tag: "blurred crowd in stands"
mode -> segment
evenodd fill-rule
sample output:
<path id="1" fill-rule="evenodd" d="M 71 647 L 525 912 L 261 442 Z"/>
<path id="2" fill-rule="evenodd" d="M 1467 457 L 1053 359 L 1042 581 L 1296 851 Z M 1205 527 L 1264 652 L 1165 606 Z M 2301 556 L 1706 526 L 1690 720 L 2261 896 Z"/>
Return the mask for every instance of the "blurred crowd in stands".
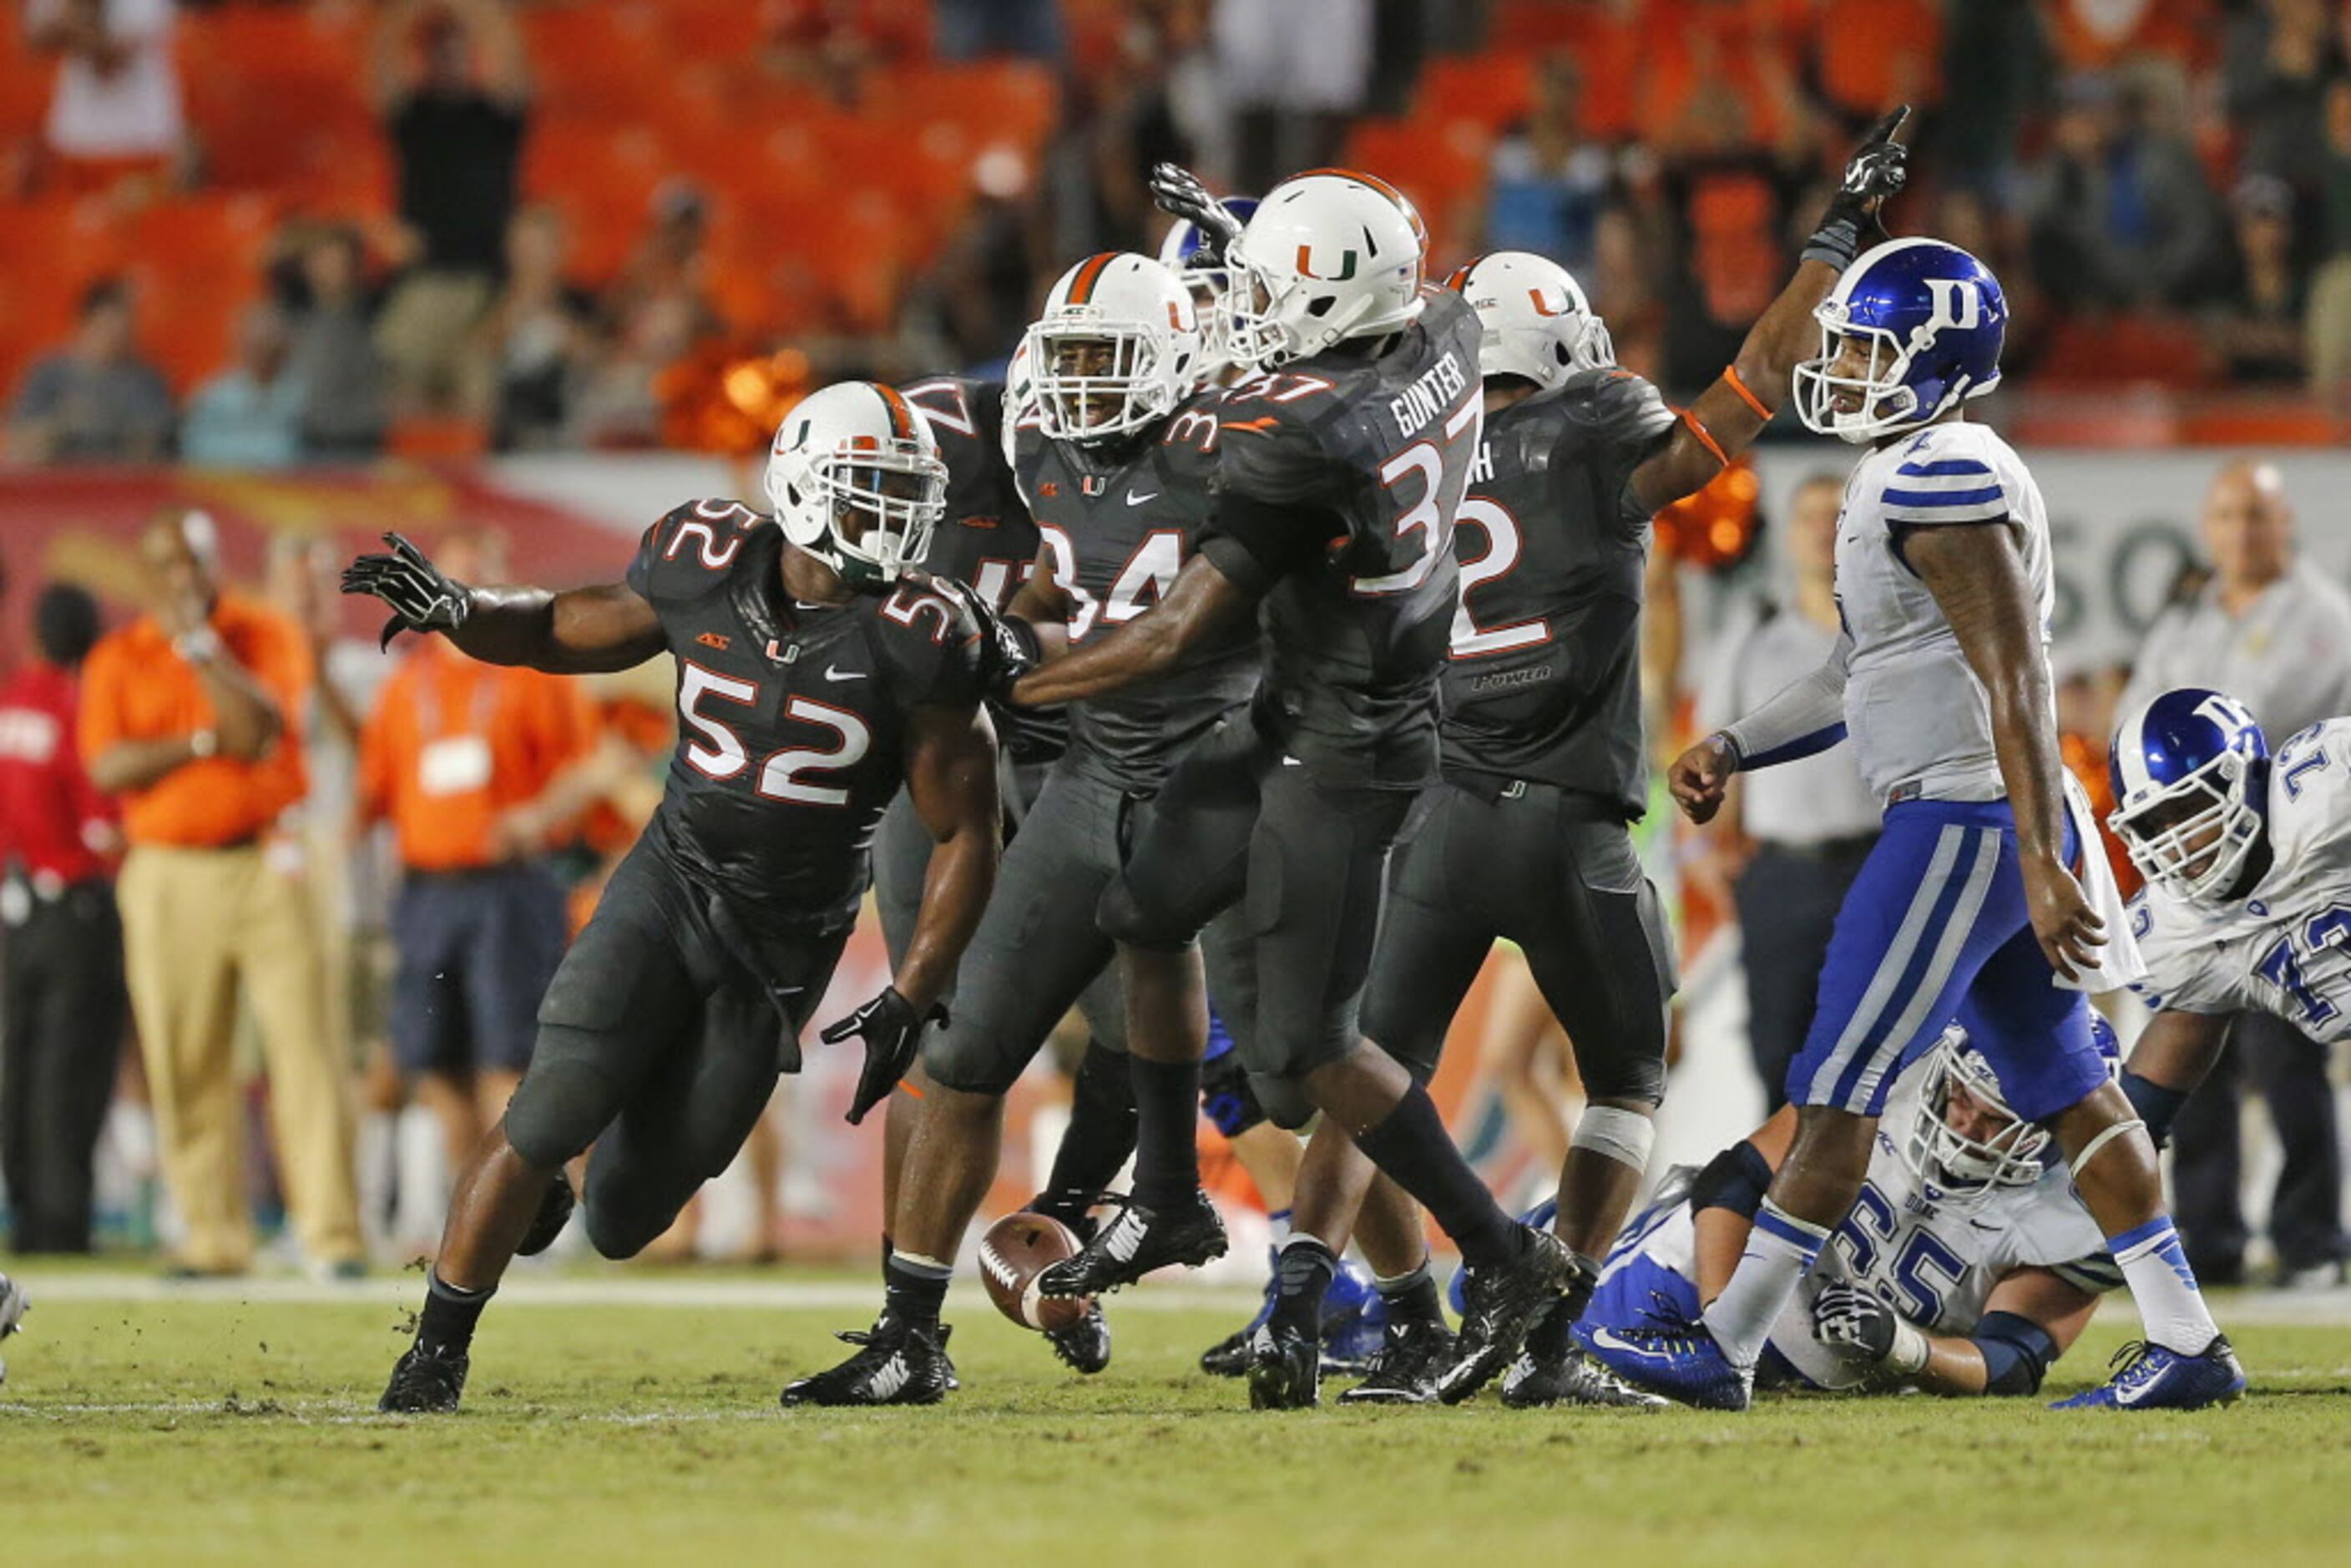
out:
<path id="1" fill-rule="evenodd" d="M 1628 363 L 1680 390 L 1710 378 L 1788 268 L 1794 234 L 1853 130 L 1897 99 L 1918 104 L 1921 183 L 1898 220 L 1978 249 L 2001 272 L 2015 310 L 2010 380 L 2026 388 L 2319 389 L 2331 402 L 2351 380 L 2351 5 L 2332 0 L 28 0 L 0 37 L 0 369 L 9 392 L 5 452 L 19 462 L 152 458 L 250 466 L 395 453 L 758 446 L 771 414 L 808 384 L 841 373 L 903 374 L 998 362 L 1049 280 L 1077 255 L 1157 240 L 1141 175 L 1157 159 L 1187 160 L 1223 190 L 1259 191 L 1289 170 L 1343 160 L 1375 169 L 1421 201 L 1443 265 L 1505 246 L 1552 254 L 1584 279 Z"/>

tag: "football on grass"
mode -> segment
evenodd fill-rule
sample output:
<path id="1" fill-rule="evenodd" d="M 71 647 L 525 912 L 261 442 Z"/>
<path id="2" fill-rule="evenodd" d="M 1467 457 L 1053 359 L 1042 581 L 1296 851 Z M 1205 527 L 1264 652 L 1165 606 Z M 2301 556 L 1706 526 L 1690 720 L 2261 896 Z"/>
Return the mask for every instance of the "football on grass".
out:
<path id="1" fill-rule="evenodd" d="M 1064 1329 L 1078 1321 L 1088 1304 L 1083 1299 L 1047 1299 L 1039 1294 L 1037 1278 L 1051 1265 L 1077 1253 L 1080 1245 L 1072 1232 L 1058 1219 L 1022 1210 L 1005 1217 L 990 1227 L 980 1245 L 979 1264 L 989 1296 L 1005 1317 L 1024 1327 L 1040 1331 Z"/>

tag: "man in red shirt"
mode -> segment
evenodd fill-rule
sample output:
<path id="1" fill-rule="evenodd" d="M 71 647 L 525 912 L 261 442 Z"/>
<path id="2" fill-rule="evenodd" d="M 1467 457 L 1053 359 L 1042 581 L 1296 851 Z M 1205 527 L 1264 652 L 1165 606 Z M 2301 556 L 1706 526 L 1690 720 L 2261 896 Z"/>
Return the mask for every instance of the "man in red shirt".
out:
<path id="1" fill-rule="evenodd" d="M 45 591 L 35 609 L 37 657 L 0 684 L 0 911 L 7 931 L 0 957 L 0 1168 L 14 1215 L 13 1248 L 19 1253 L 88 1252 L 91 1247 L 93 1155 L 112 1091 L 127 1008 L 121 936 L 108 858 L 120 844 L 113 807 L 89 782 L 75 744 L 78 669 L 100 632 L 98 605 L 82 589 L 60 584 Z"/>

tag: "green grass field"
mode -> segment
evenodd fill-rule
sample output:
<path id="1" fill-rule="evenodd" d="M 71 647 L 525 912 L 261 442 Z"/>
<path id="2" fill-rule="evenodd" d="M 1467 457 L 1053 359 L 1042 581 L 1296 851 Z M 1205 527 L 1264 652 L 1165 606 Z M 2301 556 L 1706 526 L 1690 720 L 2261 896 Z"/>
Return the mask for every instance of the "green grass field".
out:
<path id="1" fill-rule="evenodd" d="M 780 1380 L 839 1354 L 829 1331 L 862 1322 L 855 1283 L 798 1307 L 726 1305 L 727 1286 L 646 1284 L 647 1304 L 563 1304 L 513 1289 L 486 1319 L 464 1415 L 411 1421 L 372 1415 L 413 1279 L 294 1300 L 177 1297 L 88 1274 L 67 1274 L 6 1347 L 10 1380 L 0 1390 L 0 1563 L 196 1563 L 977 1562 L 1080 1563 L 1559 1562 L 1637 1552 L 1636 1561 L 1982 1562 L 2005 1552 L 2067 1562 L 2341 1562 L 2351 1540 L 2351 1326 L 2233 1324 L 2257 1391 L 2235 1409 L 2188 1416 L 2059 1416 L 2028 1404 L 1781 1399 L 1740 1418 L 1681 1411 L 1508 1413 L 1488 1399 L 1460 1409 L 1250 1414 L 1240 1387 L 1189 1370 L 1248 1303 L 1146 1291 L 1117 1302 L 1118 1364 L 1082 1385 L 962 1288 L 954 1348 L 967 1389 L 933 1411 L 782 1413 L 774 1403 Z M 2053 1393 L 2091 1383 L 2129 1323 L 2115 1311 L 2053 1377 Z"/>

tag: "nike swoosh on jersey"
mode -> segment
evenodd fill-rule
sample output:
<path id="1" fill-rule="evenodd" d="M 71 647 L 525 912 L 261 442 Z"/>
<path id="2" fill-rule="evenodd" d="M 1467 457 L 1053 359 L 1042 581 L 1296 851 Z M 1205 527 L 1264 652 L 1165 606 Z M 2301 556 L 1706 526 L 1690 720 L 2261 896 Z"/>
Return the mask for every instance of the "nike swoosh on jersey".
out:
<path id="1" fill-rule="evenodd" d="M 1130 507 L 1140 506 L 1156 498 L 1162 493 L 1155 491 L 1139 495 L 1130 490 L 1125 497 L 1125 504 Z"/>
<path id="2" fill-rule="evenodd" d="M 836 666 L 828 665 L 824 673 L 825 678 L 830 681 L 840 682 L 865 678 L 867 672 L 857 671 L 848 672 L 840 671 Z"/>

